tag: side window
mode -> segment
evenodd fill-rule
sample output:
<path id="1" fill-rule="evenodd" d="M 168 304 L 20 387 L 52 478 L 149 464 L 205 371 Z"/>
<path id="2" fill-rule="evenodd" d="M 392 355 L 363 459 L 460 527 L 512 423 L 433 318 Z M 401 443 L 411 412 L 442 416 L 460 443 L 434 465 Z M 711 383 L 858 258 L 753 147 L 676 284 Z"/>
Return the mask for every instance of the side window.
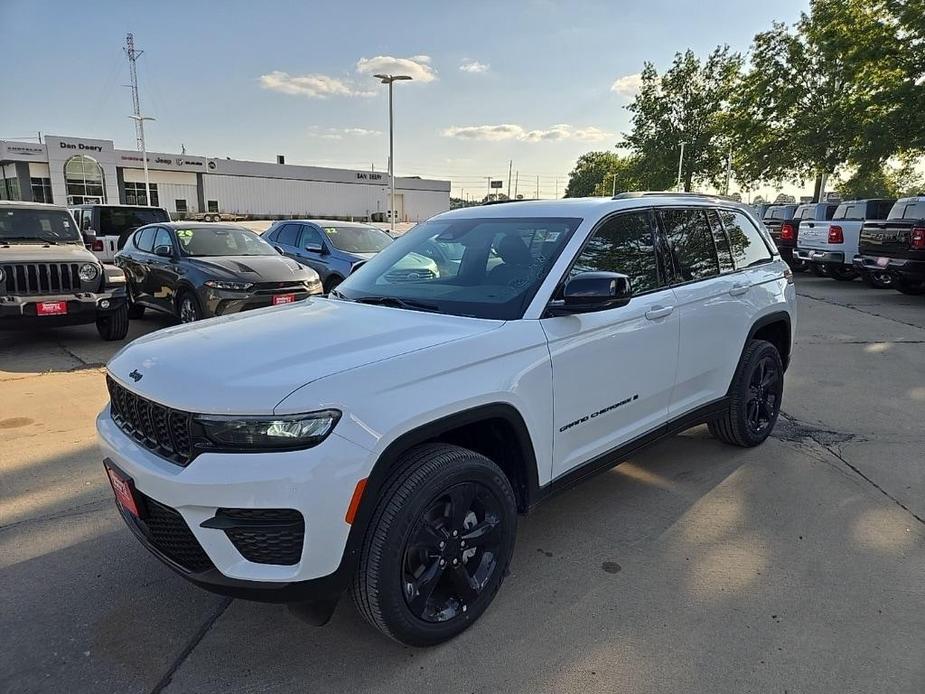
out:
<path id="1" fill-rule="evenodd" d="M 720 270 L 723 273 L 735 270 L 732 254 L 730 249 L 729 242 L 716 210 L 708 210 L 706 213 L 708 218 L 719 262 Z"/>
<path id="2" fill-rule="evenodd" d="M 134 239 L 135 246 L 140 250 L 147 252 L 152 252 L 153 248 L 153 241 L 155 230 L 153 227 L 147 227 L 135 234 Z"/>
<path id="3" fill-rule="evenodd" d="M 276 241 L 281 244 L 295 247 L 298 243 L 298 238 L 301 225 L 293 223 L 284 224 L 281 229 L 277 232 Z"/>
<path id="4" fill-rule="evenodd" d="M 720 270 L 712 232 L 702 209 L 665 209 L 660 213 L 681 274 L 680 282 L 704 279 L 718 275 Z"/>
<path id="5" fill-rule="evenodd" d="M 759 232 L 744 214 L 729 210 L 720 210 L 720 216 L 728 236 L 736 268 L 740 269 L 749 267 L 772 260 L 772 254 Z"/>
<path id="6" fill-rule="evenodd" d="M 170 233 L 166 228 L 158 227 L 153 242 L 153 248 L 157 248 L 160 246 L 167 246 L 173 249 L 173 245 Z"/>
<path id="7" fill-rule="evenodd" d="M 639 294 L 659 288 L 663 284 L 659 281 L 657 258 L 654 243 L 652 216 L 647 213 L 627 213 L 612 218 L 596 231 L 576 260 L 570 272 L 570 278 L 582 272 L 603 271 L 622 273 L 629 277 L 633 294 Z"/>
<path id="8" fill-rule="evenodd" d="M 319 231 L 314 226 L 304 225 L 302 228 L 301 238 L 299 242 L 299 247 L 303 249 L 310 245 L 324 246 L 323 240 Z"/>

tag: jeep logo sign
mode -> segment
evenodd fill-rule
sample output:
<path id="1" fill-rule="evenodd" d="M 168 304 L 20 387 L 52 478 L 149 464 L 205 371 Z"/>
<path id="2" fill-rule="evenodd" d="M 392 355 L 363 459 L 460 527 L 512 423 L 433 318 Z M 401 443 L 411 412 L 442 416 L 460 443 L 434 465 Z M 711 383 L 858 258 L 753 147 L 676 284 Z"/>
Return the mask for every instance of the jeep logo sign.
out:
<path id="1" fill-rule="evenodd" d="M 70 149 L 90 151 L 102 152 L 102 146 L 90 145 L 86 145 L 82 143 L 74 144 L 61 141 L 59 144 L 60 148 L 66 149 Z"/>

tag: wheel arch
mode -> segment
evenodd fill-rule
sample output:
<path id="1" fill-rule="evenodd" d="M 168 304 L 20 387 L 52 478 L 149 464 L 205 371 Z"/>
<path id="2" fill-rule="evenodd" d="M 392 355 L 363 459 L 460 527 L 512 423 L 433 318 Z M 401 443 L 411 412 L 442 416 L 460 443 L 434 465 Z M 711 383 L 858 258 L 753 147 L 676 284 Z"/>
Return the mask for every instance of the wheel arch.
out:
<path id="1" fill-rule="evenodd" d="M 768 341 L 778 349 L 785 371 L 789 367 L 792 345 L 792 322 L 789 313 L 782 311 L 777 311 L 758 318 L 753 324 L 743 345 L 742 352 L 743 354 L 749 342 L 754 339 L 760 339 Z"/>

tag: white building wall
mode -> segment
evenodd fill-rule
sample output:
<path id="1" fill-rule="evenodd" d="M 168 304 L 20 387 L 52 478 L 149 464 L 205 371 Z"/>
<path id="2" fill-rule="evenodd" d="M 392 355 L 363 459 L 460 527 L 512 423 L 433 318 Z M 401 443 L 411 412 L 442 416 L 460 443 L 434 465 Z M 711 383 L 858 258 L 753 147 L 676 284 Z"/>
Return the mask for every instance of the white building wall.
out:
<path id="1" fill-rule="evenodd" d="M 149 170 L 149 183 L 157 185 L 158 199 L 159 205 L 167 210 L 172 218 L 177 215 L 176 200 L 185 199 L 187 203 L 187 213 L 198 212 L 198 199 L 195 173 L 168 171 Z M 127 183 L 144 183 L 144 169 L 135 169 L 123 168 L 123 180 Z"/>

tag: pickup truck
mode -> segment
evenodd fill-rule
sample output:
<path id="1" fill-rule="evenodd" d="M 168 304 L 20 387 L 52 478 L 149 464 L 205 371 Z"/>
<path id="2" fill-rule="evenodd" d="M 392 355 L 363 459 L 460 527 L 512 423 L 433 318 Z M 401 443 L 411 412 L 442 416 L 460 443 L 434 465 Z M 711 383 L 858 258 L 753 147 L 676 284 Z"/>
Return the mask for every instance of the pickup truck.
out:
<path id="1" fill-rule="evenodd" d="M 147 224 L 171 221 L 168 212 L 162 208 L 142 206 L 106 204 L 84 204 L 71 207 L 70 210 L 76 221 L 83 237 L 86 246 L 102 263 L 113 264 L 116 252 L 122 248 L 129 235 L 136 229 Z"/>
<path id="2" fill-rule="evenodd" d="M 898 199 L 893 206 L 886 220 L 864 222 L 860 234 L 858 254 L 853 261 L 859 272 L 887 271 L 893 277 L 893 286 L 902 293 L 912 295 L 925 294 L 925 196 Z"/>
<path id="3" fill-rule="evenodd" d="M 830 220 L 837 206 L 831 203 L 810 203 L 798 204 L 787 204 L 773 205 L 766 210 L 763 221 L 769 232 L 782 257 L 794 271 L 801 272 L 807 269 L 811 269 L 819 276 L 824 276 L 824 268 L 818 264 L 805 262 L 794 256 L 794 250 L 797 246 L 799 231 L 802 223 L 807 220 L 816 221 Z"/>
<path id="4" fill-rule="evenodd" d="M 814 263 L 824 266 L 827 275 L 839 281 L 851 281 L 860 274 L 867 284 L 881 289 L 892 284 L 892 275 L 880 269 L 860 271 L 854 264 L 854 259 L 858 252 L 859 235 L 866 221 L 886 219 L 896 199 L 868 199 L 846 201 L 839 204 L 830 221 L 805 221 L 800 224 L 799 240 L 794 255 L 804 263 Z"/>

